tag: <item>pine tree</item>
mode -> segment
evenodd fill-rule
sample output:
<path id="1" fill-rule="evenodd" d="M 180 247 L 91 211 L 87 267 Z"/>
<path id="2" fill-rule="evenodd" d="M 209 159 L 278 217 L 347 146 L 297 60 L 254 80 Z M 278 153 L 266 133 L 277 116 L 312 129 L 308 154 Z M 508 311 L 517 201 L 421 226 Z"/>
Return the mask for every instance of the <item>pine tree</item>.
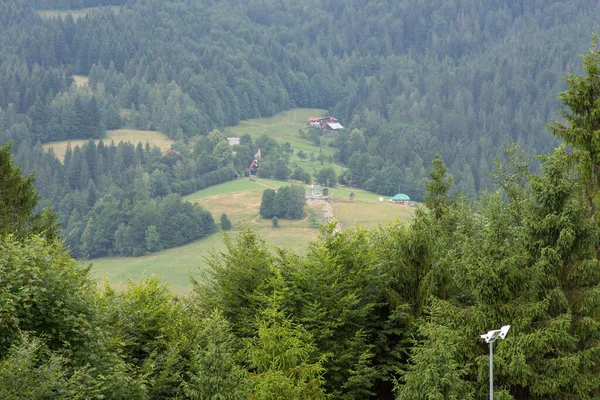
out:
<path id="1" fill-rule="evenodd" d="M 189 373 L 189 381 L 183 381 L 184 394 L 191 399 L 208 399 L 239 400 L 249 398 L 250 383 L 247 372 L 237 364 L 236 359 L 237 338 L 232 334 L 230 325 L 224 317 L 218 312 L 213 312 L 210 317 L 203 319 L 200 332 L 195 332 L 201 339 L 200 346 L 193 350 L 191 366 Z"/>
<path id="2" fill-rule="evenodd" d="M 555 135 L 560 137 L 574 149 L 574 157 L 578 165 L 577 169 L 579 178 L 584 186 L 588 201 L 595 216 L 598 205 L 598 196 L 600 192 L 600 138 L 598 132 L 600 132 L 600 52 L 597 48 L 597 36 L 594 35 L 589 53 L 583 56 L 583 66 L 586 76 L 570 73 L 566 79 L 569 88 L 559 95 L 559 99 L 569 110 L 559 110 L 558 113 L 567 121 L 567 125 L 554 120 L 549 127 Z"/>
<path id="3" fill-rule="evenodd" d="M 220 221 L 221 225 L 221 229 L 225 231 L 232 229 L 232 225 L 231 222 L 225 213 L 224 212 L 221 216 Z"/>
<path id="4" fill-rule="evenodd" d="M 276 192 L 272 189 L 266 189 L 263 193 L 261 202 L 259 212 L 262 218 L 269 219 L 276 215 L 275 202 L 276 196 Z"/>
<path id="5" fill-rule="evenodd" d="M 440 218 L 444 212 L 444 208 L 449 204 L 448 191 L 452 185 L 453 177 L 447 174 L 447 170 L 439 154 L 436 155 L 432 163 L 432 169 L 429 174 L 430 179 L 426 184 L 427 193 L 425 197 L 425 203 L 428 208 L 433 211 L 436 217 Z"/>
<path id="6" fill-rule="evenodd" d="M 47 238 L 58 237 L 58 229 L 55 221 L 56 217 L 49 208 L 36 215 L 34 211 L 39 201 L 39 197 L 34 186 L 35 175 L 23 177 L 21 167 L 15 167 L 11 152 L 11 143 L 0 147 L 0 237 L 10 234 L 15 234 L 21 236 L 31 233 L 41 233 Z"/>
<path id="7" fill-rule="evenodd" d="M 323 388 L 324 382 L 323 375 L 325 371 L 322 364 L 323 359 L 310 362 L 317 350 L 312 343 L 312 338 L 301 325 L 296 324 L 284 314 L 277 304 L 276 295 L 273 296 L 268 307 L 263 310 L 258 318 L 258 331 L 256 337 L 250 343 L 247 350 L 250 363 L 256 372 L 252 378 L 254 382 L 253 397 L 267 400 L 286 399 L 322 399 L 327 398 Z"/>

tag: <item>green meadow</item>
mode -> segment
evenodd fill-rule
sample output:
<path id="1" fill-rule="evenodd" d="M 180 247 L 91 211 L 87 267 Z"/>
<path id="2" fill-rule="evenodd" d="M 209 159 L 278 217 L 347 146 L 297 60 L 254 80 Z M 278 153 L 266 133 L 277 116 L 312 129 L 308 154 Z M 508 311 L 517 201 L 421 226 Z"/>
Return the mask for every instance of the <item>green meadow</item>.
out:
<path id="1" fill-rule="evenodd" d="M 301 220 L 280 220 L 280 228 L 273 228 L 271 220 L 265 220 L 259 216 L 259 209 L 262 193 L 266 188 L 277 188 L 292 183 L 259 178 L 253 182 L 246 178 L 214 186 L 188 195 L 183 199 L 200 205 L 211 212 L 217 224 L 222 213 L 226 213 L 233 224 L 233 230 L 228 233 L 235 236 L 235 230 L 244 224 L 259 233 L 269 245 L 286 248 L 301 254 L 306 251 L 308 244 L 318 237 L 318 229 L 309 227 L 308 218 L 312 213 L 321 216 L 326 202 L 322 200 L 307 200 L 305 218 Z M 156 276 L 169 285 L 174 292 L 186 293 L 191 289 L 190 274 L 202 279 L 199 273 L 207 267 L 207 258 L 214 252 L 224 251 L 225 247 L 222 240 L 222 233 L 216 233 L 207 238 L 179 247 L 141 257 L 129 257 L 107 258 L 90 260 L 93 266 L 91 271 L 95 277 L 108 280 L 113 286 L 120 287 L 130 278 L 134 280 L 146 277 Z M 380 196 L 360 190 L 341 188 L 331 188 L 332 199 L 327 203 L 336 219 L 340 222 L 342 229 L 348 229 L 355 225 L 373 227 L 397 220 L 406 221 L 411 219 L 415 208 L 387 203 L 387 196 L 383 202 L 379 200 Z M 351 191 L 355 193 L 354 201 L 349 200 Z"/>
<path id="2" fill-rule="evenodd" d="M 343 168 L 335 164 L 324 160 L 322 164 L 317 159 L 320 153 L 327 157 L 333 157 L 336 150 L 328 145 L 334 140 L 330 133 L 324 133 L 321 137 L 321 146 L 317 146 L 310 139 L 300 137 L 299 130 L 308 133 L 306 126 L 309 117 L 316 117 L 326 115 L 326 110 L 318 109 L 299 108 L 282 112 L 268 118 L 262 118 L 243 121 L 238 125 L 225 128 L 225 133 L 230 137 L 241 136 L 247 133 L 256 139 L 263 134 L 274 138 L 278 143 L 282 144 L 288 142 L 294 150 L 290 160 L 290 167 L 300 166 L 306 171 L 312 174 L 326 167 L 333 166 L 339 176 Z M 296 154 L 301 150 L 306 153 L 307 157 L 304 161 Z M 309 155 L 313 153 L 315 160 L 312 162 Z"/>
<path id="3" fill-rule="evenodd" d="M 390 204 L 387 197 L 380 201 L 380 196 L 358 189 L 336 187 L 330 188 L 330 200 L 307 200 L 305 218 L 298 220 L 280 220 L 279 228 L 272 228 L 272 221 L 260 218 L 259 209 L 263 191 L 268 188 L 274 189 L 293 183 L 258 177 L 252 179 L 243 178 L 207 188 L 184 197 L 185 201 L 197 203 L 211 213 L 218 224 L 222 213 L 226 214 L 233 224 L 232 236 L 240 226 L 247 226 L 259 233 L 269 245 L 287 248 L 300 254 L 306 251 L 308 244 L 318 237 L 318 229 L 309 227 L 309 216 L 314 215 L 324 222 L 326 214 L 331 214 L 340 224 L 342 229 L 349 229 L 354 226 L 373 227 L 396 220 L 407 221 L 411 219 L 414 208 L 407 206 Z M 168 284 L 174 292 L 185 293 L 191 289 L 190 274 L 201 279 L 200 272 L 208 267 L 207 258 L 214 252 L 225 251 L 221 233 L 215 233 L 209 237 L 186 245 L 141 257 L 106 258 L 90 260 L 94 276 L 101 279 L 107 279 L 113 286 L 120 287 L 129 279 L 137 280 L 144 277 L 156 276 Z M 225 133 L 230 137 L 249 133 L 255 139 L 264 133 L 281 143 L 289 142 L 294 149 L 290 162 L 291 166 L 298 165 L 311 173 L 323 167 L 333 165 L 337 172 L 342 168 L 326 161 L 321 165 L 319 161 L 302 160 L 296 155 L 298 150 L 318 155 L 320 151 L 327 156 L 333 156 L 335 150 L 327 145 L 333 138 L 323 135 L 320 147 L 299 135 L 297 130 L 304 130 L 309 117 L 324 115 L 325 110 L 315 109 L 297 109 L 280 113 L 272 117 L 241 122 L 238 126 L 226 128 Z M 162 134 L 143 131 L 121 130 L 117 135 L 131 140 L 154 139 L 161 148 L 171 144 Z M 349 199 L 351 192 L 355 194 L 354 200 Z M 308 193 L 311 187 L 304 185 Z M 166 141 L 159 144 L 160 139 Z"/>

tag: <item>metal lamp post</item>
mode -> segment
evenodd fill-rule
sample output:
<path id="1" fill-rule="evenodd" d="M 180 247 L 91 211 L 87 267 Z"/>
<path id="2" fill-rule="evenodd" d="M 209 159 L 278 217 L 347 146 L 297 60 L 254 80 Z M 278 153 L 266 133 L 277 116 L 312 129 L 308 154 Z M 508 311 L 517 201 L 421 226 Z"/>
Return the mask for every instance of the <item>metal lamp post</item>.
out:
<path id="1" fill-rule="evenodd" d="M 480 336 L 480 338 L 484 339 L 489 345 L 490 351 L 489 363 L 489 367 L 490 371 L 489 376 L 490 395 L 489 396 L 490 400 L 493 400 L 493 391 L 494 393 L 493 384 L 493 344 L 498 338 L 503 339 L 505 338 L 510 328 L 510 325 L 506 325 L 497 330 L 492 330 Z"/>

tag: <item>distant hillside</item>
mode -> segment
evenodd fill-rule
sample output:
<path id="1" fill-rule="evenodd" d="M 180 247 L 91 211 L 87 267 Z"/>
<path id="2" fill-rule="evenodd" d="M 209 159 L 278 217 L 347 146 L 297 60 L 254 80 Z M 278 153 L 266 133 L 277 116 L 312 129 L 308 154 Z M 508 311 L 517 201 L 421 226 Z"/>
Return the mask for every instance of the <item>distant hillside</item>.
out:
<path id="1" fill-rule="evenodd" d="M 585 51 L 592 32 L 598 31 L 598 2 L 553 0 L 541 2 L 520 1 L 364 0 L 302 2 L 283 0 L 165 2 L 161 0 L 103 2 L 121 5 L 121 12 L 99 11 L 79 19 L 71 18 L 44 20 L 35 11 L 96 6 L 96 1 L 34 0 L 25 3 L 3 2 L 0 6 L 0 88 L 0 106 L 4 111 L 2 140 L 46 141 L 99 136 L 103 124 L 108 128 L 120 128 L 119 109 L 129 109 L 131 123 L 136 129 L 159 130 L 180 141 L 252 118 L 268 116 L 296 106 L 327 109 L 349 129 L 338 135 L 336 160 L 349 169 L 344 178 L 370 190 L 391 195 L 399 186 L 417 198 L 422 197 L 422 181 L 435 153 L 440 152 L 455 178 L 456 189 L 471 194 L 492 184 L 489 173 L 505 142 L 518 141 L 530 153 L 546 152 L 555 142 L 544 129 L 558 107 L 555 94 L 564 89 L 563 76 L 579 66 L 578 55 Z M 95 104 L 88 104 L 88 94 L 70 89 L 73 74 L 87 75 Z M 98 109 L 100 120 L 80 121 L 78 111 L 90 106 Z"/>

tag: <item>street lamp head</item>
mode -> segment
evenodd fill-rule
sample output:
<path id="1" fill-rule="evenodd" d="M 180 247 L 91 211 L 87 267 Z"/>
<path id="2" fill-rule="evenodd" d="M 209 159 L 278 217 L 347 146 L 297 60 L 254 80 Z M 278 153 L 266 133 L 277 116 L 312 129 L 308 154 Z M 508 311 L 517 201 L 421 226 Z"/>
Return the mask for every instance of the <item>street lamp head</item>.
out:
<path id="1" fill-rule="evenodd" d="M 506 336 L 510 328 L 510 325 L 506 325 L 502 327 L 501 328 L 501 329 L 496 330 L 492 330 L 486 333 L 487 334 L 480 335 L 480 338 L 484 339 L 487 343 L 491 343 L 495 342 L 498 337 L 500 337 L 500 339 L 504 339 Z"/>
<path id="2" fill-rule="evenodd" d="M 502 339 L 504 339 L 506 336 L 510 328 L 510 325 L 506 325 L 501 327 L 499 337 Z"/>

